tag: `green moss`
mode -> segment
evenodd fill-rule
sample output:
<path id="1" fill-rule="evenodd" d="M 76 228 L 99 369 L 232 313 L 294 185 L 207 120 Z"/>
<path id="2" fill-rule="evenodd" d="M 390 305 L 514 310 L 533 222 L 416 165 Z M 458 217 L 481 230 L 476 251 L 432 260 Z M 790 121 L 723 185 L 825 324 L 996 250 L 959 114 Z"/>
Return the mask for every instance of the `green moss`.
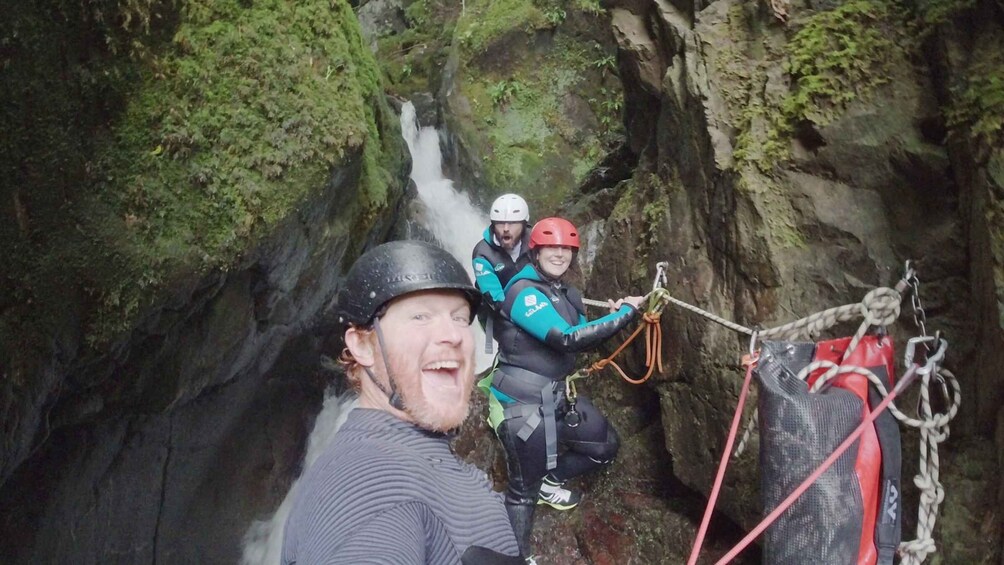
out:
<path id="1" fill-rule="evenodd" d="M 914 22 L 891 0 L 850 0 L 831 10 L 816 13 L 807 19 L 788 41 L 784 49 L 786 60 L 784 67 L 791 79 L 790 91 L 779 101 L 764 100 L 761 92 L 767 78 L 758 72 L 750 75 L 751 83 L 760 89 L 747 91 L 750 101 L 733 106 L 742 108 L 737 124 L 740 131 L 736 145 L 736 159 L 753 165 L 763 172 L 768 172 L 774 164 L 789 157 L 790 138 L 797 124 L 808 121 L 816 125 L 826 125 L 844 111 L 850 102 L 870 95 L 876 87 L 888 81 L 891 71 L 889 64 L 891 51 L 910 52 L 916 47 L 908 32 Z M 743 28 L 744 17 L 741 11 L 733 10 L 730 14 L 736 21 L 733 26 Z M 742 97 L 745 93 L 732 93 L 731 98 Z"/>
<path id="2" fill-rule="evenodd" d="M 636 203 L 640 201 L 636 194 L 639 190 L 638 184 L 635 178 L 633 177 L 619 184 L 620 195 L 610 215 L 609 220 L 616 221 L 628 219 L 635 217 L 635 209 Z"/>
<path id="3" fill-rule="evenodd" d="M 797 213 L 779 185 L 775 182 L 758 175 L 753 171 L 747 171 L 738 177 L 736 185 L 739 190 L 746 193 L 753 203 L 766 227 L 766 233 L 773 246 L 781 248 L 806 247 L 806 241 L 798 226 Z"/>
<path id="4" fill-rule="evenodd" d="M 757 60 L 755 66 L 750 65 L 751 59 L 746 50 L 756 45 L 751 27 L 755 21 L 748 12 L 749 5 L 736 4 L 730 7 L 728 14 L 728 34 L 735 41 L 725 42 L 715 56 L 715 66 L 722 79 L 722 95 L 727 101 L 730 108 L 739 109 L 734 119 L 738 132 L 734 147 L 734 157 L 738 162 L 751 164 L 763 172 L 769 172 L 774 164 L 788 156 L 790 142 L 791 126 L 781 113 L 779 100 L 767 100 L 767 69 L 781 55 L 767 51 L 762 59 Z"/>
<path id="5" fill-rule="evenodd" d="M 952 103 L 947 111 L 948 124 L 956 136 L 968 137 L 976 142 L 998 147 L 1004 144 L 1004 50 L 1004 40 L 999 39 L 996 46 L 986 46 L 973 53 L 974 60 L 966 71 L 964 82 L 954 90 Z"/>
<path id="6" fill-rule="evenodd" d="M 662 237 L 665 233 L 665 223 L 669 215 L 670 192 L 675 184 L 679 184 L 675 179 L 667 182 L 654 173 L 645 173 L 624 181 L 617 188 L 619 194 L 618 199 L 609 217 L 609 221 L 614 223 L 628 221 L 633 227 L 635 246 L 634 258 L 630 273 L 632 283 L 644 285 L 648 277 L 651 256 L 664 254 Z"/>
<path id="7" fill-rule="evenodd" d="M 605 12 L 600 0 L 574 0 L 573 4 L 577 9 L 590 14 L 600 14 Z"/>
<path id="8" fill-rule="evenodd" d="M 938 26 L 951 21 L 955 18 L 971 9 L 977 5 L 977 0 L 915 0 L 914 4 L 921 31 L 927 32 Z"/>
<path id="9" fill-rule="evenodd" d="M 45 277 L 62 272 L 92 299 L 94 311 L 84 312 L 90 342 L 100 344 L 131 326 L 136 316 L 172 283 L 210 269 L 229 269 L 244 251 L 326 183 L 333 168 L 347 163 L 350 157 L 361 156 L 361 224 L 367 224 L 386 204 L 390 174 L 382 167 L 395 136 L 381 137 L 378 110 L 384 100 L 377 68 L 345 0 L 288 3 L 278 0 L 264 0 L 250 4 L 236 0 L 188 0 L 179 4 L 173 36 L 135 64 L 137 77 L 123 112 L 97 142 L 85 191 L 75 196 L 70 230 L 44 249 L 34 272 L 25 273 L 21 284 L 38 289 Z"/>
<path id="10" fill-rule="evenodd" d="M 535 209 L 554 210 L 572 187 L 601 159 L 605 147 L 621 135 L 620 113 L 622 96 L 619 82 L 606 66 L 598 67 L 590 63 L 603 57 L 599 47 L 559 33 L 551 50 L 534 58 L 530 64 L 508 69 L 479 68 L 466 74 L 471 78 L 462 83 L 463 92 L 471 102 L 473 124 L 486 124 L 484 130 L 473 132 L 470 136 L 486 138 L 485 171 L 489 185 L 507 190 L 515 186 L 532 201 Z M 595 130 L 584 129 L 581 117 L 567 114 L 566 103 L 586 103 L 596 120 Z"/>
<path id="11" fill-rule="evenodd" d="M 472 53 L 482 53 L 496 40 L 508 33 L 515 31 L 530 32 L 552 26 L 544 12 L 530 0 L 473 0 L 466 3 L 466 10 L 457 23 L 456 36 L 462 47 Z"/>
<path id="12" fill-rule="evenodd" d="M 875 87 L 888 81 L 889 52 L 897 48 L 896 42 L 897 30 L 905 20 L 890 3 L 880 0 L 853 0 L 840 4 L 836 9 L 814 15 L 788 43 L 789 60 L 786 68 L 793 80 L 792 91 L 781 106 L 787 120 L 808 119 L 818 124 L 826 124 L 851 101 L 866 94 Z"/>
<path id="13" fill-rule="evenodd" d="M 737 137 L 734 157 L 737 161 L 749 163 L 763 173 L 769 173 L 775 164 L 789 157 L 790 138 L 792 131 L 792 125 L 780 112 L 759 100 L 755 99 L 741 107 L 738 123 L 740 132 Z"/>
<path id="14" fill-rule="evenodd" d="M 446 63 L 446 51 L 451 41 L 461 5 L 447 0 L 415 0 L 405 5 L 405 18 L 409 27 L 401 32 L 377 38 L 377 58 L 386 81 L 384 86 L 387 92 L 403 99 L 411 99 L 417 92 L 431 92 L 437 89 L 441 71 Z"/>
<path id="15" fill-rule="evenodd" d="M 599 139 L 592 138 L 593 143 L 588 143 L 585 148 L 585 152 L 580 155 L 573 156 L 572 161 L 572 176 L 576 179 L 581 180 L 599 163 L 603 156 L 603 149 Z"/>

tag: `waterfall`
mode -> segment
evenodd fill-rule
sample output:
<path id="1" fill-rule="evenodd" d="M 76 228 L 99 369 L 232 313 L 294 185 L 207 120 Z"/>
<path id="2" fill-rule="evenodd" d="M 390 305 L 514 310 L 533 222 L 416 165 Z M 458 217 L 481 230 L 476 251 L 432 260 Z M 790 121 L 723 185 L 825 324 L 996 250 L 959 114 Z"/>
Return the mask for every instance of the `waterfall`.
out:
<path id="1" fill-rule="evenodd" d="M 402 134 L 408 146 L 413 162 L 411 178 L 415 182 L 420 202 L 424 209 L 420 219 L 423 228 L 430 232 L 441 245 L 464 265 L 473 281 L 472 250 L 480 239 L 489 222 L 488 216 L 473 206 L 468 196 L 454 188 L 452 180 L 444 177 L 442 171 L 442 158 L 438 131 L 433 127 L 421 127 L 417 120 L 414 105 L 409 101 L 403 105 L 401 115 Z M 476 370 L 479 374 L 490 368 L 494 356 L 484 353 L 485 335 L 479 324 L 475 323 L 473 327 L 475 334 Z"/>
<path id="2" fill-rule="evenodd" d="M 276 512 L 267 520 L 255 521 L 244 535 L 241 565 L 276 565 L 280 563 L 283 533 L 285 522 L 291 509 L 293 497 L 299 482 L 299 477 L 293 484 Z M 330 388 L 309 437 L 303 468 L 308 468 L 323 451 L 331 438 L 347 417 L 349 411 L 354 407 L 355 397 L 353 393 L 349 392 L 339 395 L 332 394 Z"/>
<path id="3" fill-rule="evenodd" d="M 454 189 L 452 181 L 443 176 L 439 134 L 434 127 L 419 127 L 413 103 L 407 101 L 402 108 L 401 123 L 402 133 L 414 161 L 410 177 L 415 182 L 423 211 L 418 219 L 421 226 L 466 267 L 473 281 L 471 254 L 489 221 L 486 215 L 474 207 L 467 196 Z M 244 535 L 241 565 L 276 565 L 280 564 L 283 530 L 299 480 L 296 480 L 273 516 L 267 520 L 255 521 Z M 303 469 L 308 468 L 320 454 L 354 405 L 355 398 L 351 391 L 339 396 L 328 393 L 308 440 L 308 446 Z M 476 361 L 475 368 L 479 374 L 491 367 L 493 356 L 484 353 L 485 336 L 479 324 L 474 323 Z"/>
<path id="4" fill-rule="evenodd" d="M 474 207 L 467 195 L 454 189 L 452 181 L 444 177 L 442 171 L 442 160 L 438 131 L 433 127 L 420 127 L 416 118 L 415 108 L 411 102 L 406 102 L 402 108 L 401 120 L 402 134 L 407 144 L 413 160 L 411 177 L 416 184 L 420 200 L 426 213 L 420 220 L 424 228 L 431 232 L 440 244 L 471 271 L 471 253 L 489 222 L 487 215 Z"/>

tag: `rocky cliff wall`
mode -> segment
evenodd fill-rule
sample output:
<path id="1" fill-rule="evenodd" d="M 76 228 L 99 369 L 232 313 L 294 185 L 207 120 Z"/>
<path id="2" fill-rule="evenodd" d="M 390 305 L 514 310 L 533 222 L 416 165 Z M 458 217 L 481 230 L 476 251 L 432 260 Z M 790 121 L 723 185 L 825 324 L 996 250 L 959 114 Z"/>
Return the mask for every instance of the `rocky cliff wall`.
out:
<path id="1" fill-rule="evenodd" d="M 912 16 L 878 3 L 847 3 L 840 7 L 791 3 L 784 23 L 765 4 L 719 1 L 704 6 L 661 1 L 616 3 L 611 10 L 626 90 L 629 145 L 642 156 L 631 180 L 570 208 L 606 234 L 595 256 L 589 295 L 612 296 L 627 287 L 644 288 L 657 260 L 669 261 L 670 291 L 679 298 L 747 325 L 769 327 L 836 305 L 857 302 L 871 287 L 894 284 L 907 258 L 919 269 L 928 331 L 938 330 L 952 342 L 949 365 L 962 378 L 964 410 L 953 424 L 953 439 L 944 447 L 942 472 L 947 491 L 942 523 L 944 562 L 987 562 L 1000 553 L 997 480 L 972 481 L 979 468 L 995 477 L 999 458 L 985 444 L 994 436 L 1000 401 L 999 334 L 999 280 L 993 280 L 999 236 L 993 164 L 1000 154 L 998 140 L 978 154 L 961 152 L 952 140 L 966 135 L 964 120 L 952 120 L 960 84 L 971 70 L 977 43 L 941 34 L 938 48 L 907 33 Z M 671 370 L 656 380 L 667 450 L 672 458 L 674 475 L 692 488 L 707 493 L 738 391 L 737 355 L 746 349 L 743 339 L 724 328 L 679 310 L 663 315 Z M 748 455 L 732 464 L 719 507 L 739 523 L 751 525 L 759 514 L 754 460 Z M 955 31 L 980 19 L 980 45 L 992 44 L 1001 22 L 999 6 L 988 5 L 955 13 Z M 906 304 L 893 333 L 899 341 L 918 333 Z M 915 437 L 907 433 L 905 459 L 916 459 Z M 938 50 L 958 56 L 948 63 Z"/>
<path id="2" fill-rule="evenodd" d="M 0 457 L 0 562 L 236 562 L 243 535 L 253 521 L 271 513 L 298 472 L 303 445 L 329 380 L 318 374 L 317 356 L 324 348 L 310 330 L 320 321 L 351 261 L 368 246 L 384 241 L 402 215 L 409 163 L 397 120 L 384 99 L 378 72 L 347 3 L 149 2 L 125 6 L 55 0 L 16 9 L 3 24 L 5 92 L 16 112 L 4 111 L 4 142 L 20 142 L 17 152 L 5 152 L 3 186 L 5 226 L 2 255 L 8 259 L 0 318 L 3 381 L 0 390 L 3 424 Z M 66 102 L 64 128 L 38 128 L 40 97 Z M 74 108 L 89 109 L 91 90 L 114 92 L 118 102 L 74 121 Z M 50 163 L 31 153 L 53 139 L 80 152 Z M 66 72 L 60 81 L 48 80 L 43 62 L 54 62 Z"/>

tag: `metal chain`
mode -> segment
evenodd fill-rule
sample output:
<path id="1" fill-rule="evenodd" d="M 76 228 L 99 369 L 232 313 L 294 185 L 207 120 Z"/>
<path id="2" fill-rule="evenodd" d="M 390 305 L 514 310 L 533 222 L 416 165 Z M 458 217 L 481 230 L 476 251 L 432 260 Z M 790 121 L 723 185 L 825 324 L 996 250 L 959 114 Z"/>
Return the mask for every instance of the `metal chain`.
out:
<path id="1" fill-rule="evenodd" d="M 911 303 L 913 310 L 913 319 L 915 324 L 920 330 L 921 337 L 927 337 L 926 322 L 926 313 L 921 302 L 919 289 L 920 283 L 915 271 L 910 267 L 910 261 L 906 261 L 905 267 L 906 273 L 904 278 L 911 288 Z"/>

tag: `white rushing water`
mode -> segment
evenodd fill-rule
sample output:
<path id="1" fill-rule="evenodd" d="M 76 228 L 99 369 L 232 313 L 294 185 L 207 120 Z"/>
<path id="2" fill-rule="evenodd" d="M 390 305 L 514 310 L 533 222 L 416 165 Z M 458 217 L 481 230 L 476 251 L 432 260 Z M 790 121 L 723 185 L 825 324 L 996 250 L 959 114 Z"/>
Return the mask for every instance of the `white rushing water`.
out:
<path id="1" fill-rule="evenodd" d="M 424 212 L 420 220 L 421 225 L 433 235 L 437 241 L 466 267 L 473 281 L 472 250 L 481 238 L 489 222 L 488 215 L 474 207 L 466 194 L 455 190 L 452 180 L 443 176 L 439 132 L 433 127 L 421 127 L 416 118 L 415 108 L 411 102 L 406 102 L 402 108 L 401 120 L 402 134 L 409 148 L 413 161 L 411 176 L 415 183 Z M 490 368 L 494 356 L 485 353 L 485 335 L 479 324 L 475 323 L 473 327 L 475 333 L 476 371 L 480 373 Z"/>
<path id="2" fill-rule="evenodd" d="M 413 161 L 411 177 L 416 183 L 418 194 L 427 214 L 420 218 L 422 226 L 430 231 L 443 246 L 448 251 L 471 270 L 471 253 L 476 243 L 480 240 L 489 221 L 487 215 L 473 206 L 467 195 L 454 189 L 452 180 L 444 177 L 442 171 L 442 159 L 438 131 L 433 127 L 419 127 L 414 107 L 410 101 L 403 105 L 401 119 L 402 134 L 409 148 Z"/>
<path id="3" fill-rule="evenodd" d="M 416 185 L 423 209 L 419 222 L 423 228 L 429 232 L 455 257 L 465 266 L 473 278 L 471 253 L 488 223 L 488 216 L 475 208 L 466 195 L 454 189 L 452 181 L 443 176 L 439 134 L 434 127 L 421 127 L 416 118 L 415 108 L 411 102 L 406 102 L 402 109 L 401 121 L 402 133 L 412 155 L 413 165 L 411 176 Z M 283 529 L 299 479 L 290 489 L 277 511 L 271 518 L 254 522 L 245 534 L 241 565 L 276 565 L 280 563 Z M 348 393 L 339 396 L 327 395 L 309 438 L 304 470 L 314 462 L 347 416 L 354 404 L 354 394 Z M 479 373 L 489 369 L 493 356 L 484 353 L 485 335 L 476 322 L 473 327 L 475 333 L 476 369 Z"/>
<path id="4" fill-rule="evenodd" d="M 283 531 L 285 522 L 291 508 L 293 497 L 299 483 L 299 478 L 293 484 L 280 506 L 271 518 L 254 522 L 244 535 L 241 565 L 276 565 L 280 564 Z M 303 468 L 305 470 L 316 460 L 337 430 L 345 420 L 355 401 L 355 395 L 349 392 L 340 396 L 328 393 L 325 397 L 322 409 L 316 419 L 314 427 L 309 437 Z"/>

